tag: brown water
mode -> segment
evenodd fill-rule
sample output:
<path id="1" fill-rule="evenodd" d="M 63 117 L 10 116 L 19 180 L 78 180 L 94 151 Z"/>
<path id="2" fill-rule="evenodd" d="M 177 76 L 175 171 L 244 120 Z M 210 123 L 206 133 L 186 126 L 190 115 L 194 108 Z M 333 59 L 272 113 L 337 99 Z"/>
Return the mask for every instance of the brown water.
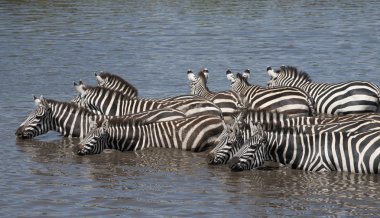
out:
<path id="1" fill-rule="evenodd" d="M 289 169 L 269 162 L 266 168 L 246 172 L 232 173 L 227 166 L 207 166 L 205 154 L 166 149 L 151 149 L 135 152 L 108 151 L 94 156 L 77 156 L 71 149 L 80 139 L 62 138 L 53 132 L 32 140 L 19 140 L 13 135 L 17 127 L 34 107 L 32 95 L 41 95 L 58 100 L 70 100 L 75 93 L 71 82 L 81 80 L 89 84 L 95 84 L 94 71 L 106 70 L 121 75 L 137 87 L 142 97 L 162 97 L 190 93 L 186 72 L 189 67 L 196 71 L 203 67 L 210 69 L 210 90 L 225 90 L 229 88 L 225 73 L 227 67 L 240 72 L 246 68 L 252 69 L 251 83 L 264 85 L 268 79 L 265 73 L 266 65 L 295 65 L 308 72 L 314 81 L 335 82 L 360 79 L 374 82 L 380 85 L 380 4 L 375 1 L 357 1 L 350 3 L 338 1 L 227 1 L 159 1 L 3 1 L 0 5 L 0 131 L 1 145 L 0 168 L 0 217 L 13 217 L 121 216 L 178 216 L 183 217 L 238 216 L 308 216 L 371 217 L 380 215 L 380 176 L 333 172 L 315 173 Z"/>

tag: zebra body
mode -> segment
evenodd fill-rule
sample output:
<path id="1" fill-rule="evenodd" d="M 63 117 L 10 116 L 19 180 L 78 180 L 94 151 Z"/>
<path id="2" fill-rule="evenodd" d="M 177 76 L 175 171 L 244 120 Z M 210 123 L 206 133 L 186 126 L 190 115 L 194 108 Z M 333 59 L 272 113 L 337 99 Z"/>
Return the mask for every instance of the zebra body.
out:
<path id="1" fill-rule="evenodd" d="M 80 105 L 95 113 L 114 116 L 122 116 L 130 114 L 137 113 L 144 111 L 166 108 L 170 108 L 179 110 L 183 112 L 188 116 L 210 114 L 208 115 L 222 116 L 220 109 L 213 103 L 205 99 L 198 98 L 183 100 L 164 101 L 160 100 L 149 100 L 133 98 L 133 99 L 126 97 L 119 92 L 101 87 L 92 87 L 81 90 L 80 88 L 76 87 L 81 96 Z"/>
<path id="2" fill-rule="evenodd" d="M 135 87 L 119 76 L 108 72 L 102 72 L 98 73 L 95 73 L 96 81 L 97 79 L 98 86 L 111 89 L 123 93 L 123 95 L 127 96 L 131 98 L 134 98 L 138 96 L 138 91 Z"/>
<path id="3" fill-rule="evenodd" d="M 188 117 L 171 121 L 153 122 L 143 124 L 134 121 L 116 120 L 104 121 L 100 127 L 92 129 L 84 139 L 78 144 L 78 154 L 83 155 L 100 153 L 105 148 L 116 149 L 122 151 L 139 150 L 150 147 L 174 148 L 196 152 L 204 150 L 216 144 L 219 135 L 223 130 L 225 126 L 222 118 L 214 116 L 204 115 L 195 117 Z"/>
<path id="4" fill-rule="evenodd" d="M 233 91 L 212 92 L 207 88 L 208 69 L 204 69 L 198 73 L 198 77 L 197 78 L 191 70 L 187 71 L 188 78 L 191 82 L 191 94 L 201 96 L 209 100 L 217 105 L 221 110 L 224 118 L 226 122 L 231 123 L 240 103 L 241 105 L 241 100 L 239 95 Z"/>
<path id="5" fill-rule="evenodd" d="M 90 129 L 90 124 L 92 119 L 97 122 L 102 122 L 105 118 L 109 119 L 113 119 L 112 117 L 103 115 L 94 114 L 80 107 L 73 103 L 62 102 L 46 99 L 42 97 L 38 98 L 34 98 L 37 107 L 19 127 L 16 131 L 17 137 L 22 139 L 35 137 L 46 133 L 49 131 L 56 131 L 67 137 L 84 137 Z M 132 114 L 128 116 L 123 116 L 122 119 L 134 119 L 146 122 L 165 121 L 186 117 L 184 113 L 178 110 L 165 108 L 163 109 L 141 112 L 143 113 Z"/>
<path id="6" fill-rule="evenodd" d="M 380 173 L 380 131 L 376 130 L 361 132 L 332 132 L 328 131 L 320 132 L 317 131 L 312 134 L 306 134 L 289 128 L 270 131 L 259 130 L 255 132 L 236 155 L 231 160 L 229 164 L 231 169 L 236 171 L 255 168 L 259 166 L 266 160 L 272 160 L 289 166 L 295 169 L 299 169 L 307 171 L 342 171 L 358 173 Z"/>
<path id="7" fill-rule="evenodd" d="M 236 120 L 234 126 L 224 131 L 220 136 L 219 142 L 213 150 L 208 153 L 208 163 L 214 165 L 227 163 L 234 154 L 241 148 L 243 143 L 251 137 L 253 133 L 249 126 L 252 124 L 260 124 L 270 130 L 274 128 L 279 129 L 293 128 L 297 131 L 311 134 L 317 132 L 359 132 L 380 130 L 380 114 L 355 114 L 343 116 L 325 117 L 289 117 L 283 114 L 274 112 L 250 110 L 244 109 L 242 111 Z"/>
<path id="8" fill-rule="evenodd" d="M 280 87 L 284 86 L 291 87 L 296 87 L 301 89 L 314 99 L 316 113 L 321 114 L 345 114 L 369 112 L 378 112 L 380 102 L 379 99 L 379 87 L 373 83 L 360 81 L 353 81 L 335 84 L 321 83 L 316 83 L 312 82 L 308 74 L 301 71 L 299 72 L 296 67 L 287 66 L 275 71 L 270 67 L 266 70 L 271 77 L 271 79 L 268 83 L 268 87 Z"/>
<path id="9" fill-rule="evenodd" d="M 247 76 L 244 76 L 239 73 L 236 74 L 236 78 L 229 69 L 226 74 L 227 75 L 227 79 L 231 81 L 231 90 L 241 95 L 244 103 L 246 107 L 253 109 L 265 110 L 270 111 L 275 111 L 293 116 L 307 116 L 314 115 L 314 104 L 312 98 L 307 94 L 303 91 L 297 88 L 292 87 L 288 87 L 266 88 L 249 84 L 247 81 Z"/>

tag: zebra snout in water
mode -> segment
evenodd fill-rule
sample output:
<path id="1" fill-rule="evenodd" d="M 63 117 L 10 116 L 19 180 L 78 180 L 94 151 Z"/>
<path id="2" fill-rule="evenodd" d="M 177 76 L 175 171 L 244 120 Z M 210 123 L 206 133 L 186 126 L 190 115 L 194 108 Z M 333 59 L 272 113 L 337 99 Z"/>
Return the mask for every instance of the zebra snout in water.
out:
<path id="1" fill-rule="evenodd" d="M 15 135 L 18 137 L 16 138 L 23 139 L 28 139 L 32 138 L 32 135 L 26 131 L 24 130 L 26 129 L 22 126 L 21 126 L 16 130 Z"/>
<path id="2" fill-rule="evenodd" d="M 240 161 L 238 157 L 235 157 L 231 159 L 228 164 L 231 170 L 232 171 L 236 172 L 239 171 L 243 171 L 244 169 L 243 165 Z"/>
<path id="3" fill-rule="evenodd" d="M 87 154 L 87 150 L 85 149 L 85 145 L 83 144 L 78 144 L 77 147 L 76 153 L 79 155 L 86 155 Z"/>

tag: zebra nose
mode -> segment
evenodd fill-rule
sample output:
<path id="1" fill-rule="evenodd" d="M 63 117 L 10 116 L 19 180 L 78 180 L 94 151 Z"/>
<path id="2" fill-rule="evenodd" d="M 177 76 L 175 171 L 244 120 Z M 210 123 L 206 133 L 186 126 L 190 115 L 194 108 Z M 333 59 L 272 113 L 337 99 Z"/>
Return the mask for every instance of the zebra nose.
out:
<path id="1" fill-rule="evenodd" d="M 217 164 L 215 160 L 215 153 L 214 152 L 210 152 L 209 154 L 208 152 L 207 158 L 208 164 L 211 165 L 216 165 Z"/>
<path id="2" fill-rule="evenodd" d="M 24 130 L 26 129 L 22 126 L 21 126 L 16 130 L 15 134 L 18 138 L 23 139 L 27 138 L 26 137 L 26 135 L 24 135 Z"/>
<path id="3" fill-rule="evenodd" d="M 240 162 L 238 157 L 233 157 L 229 162 L 228 164 L 231 170 L 231 171 L 235 172 L 239 171 L 243 171 L 243 168 Z"/>

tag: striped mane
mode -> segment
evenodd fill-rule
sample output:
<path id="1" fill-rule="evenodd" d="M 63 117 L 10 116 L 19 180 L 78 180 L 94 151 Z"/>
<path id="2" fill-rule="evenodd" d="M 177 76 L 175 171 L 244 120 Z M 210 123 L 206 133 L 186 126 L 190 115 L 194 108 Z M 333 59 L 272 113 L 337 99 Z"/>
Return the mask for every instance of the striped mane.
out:
<path id="1" fill-rule="evenodd" d="M 309 74 L 303 71 L 297 71 L 299 70 L 295 67 L 291 66 L 284 66 L 286 67 L 282 67 L 278 70 L 276 70 L 276 73 L 283 73 L 292 78 L 295 78 L 303 80 L 303 81 L 312 82 L 311 78 L 310 78 Z"/>
<path id="2" fill-rule="evenodd" d="M 104 79 L 107 78 L 110 80 L 118 81 L 122 83 L 127 85 L 129 87 L 137 94 L 138 92 L 137 88 L 136 88 L 127 81 L 121 77 L 117 75 L 107 72 L 102 72 L 98 74 L 100 77 Z"/>
<path id="3" fill-rule="evenodd" d="M 87 91 L 92 92 L 98 92 L 98 91 L 103 93 L 107 92 L 110 94 L 107 96 L 111 96 L 115 95 L 116 97 L 121 96 L 122 96 L 122 99 L 131 99 L 131 98 L 123 94 L 122 92 L 118 91 L 103 87 L 97 86 L 87 86 L 85 87 L 84 88 L 84 89 L 87 93 Z"/>

